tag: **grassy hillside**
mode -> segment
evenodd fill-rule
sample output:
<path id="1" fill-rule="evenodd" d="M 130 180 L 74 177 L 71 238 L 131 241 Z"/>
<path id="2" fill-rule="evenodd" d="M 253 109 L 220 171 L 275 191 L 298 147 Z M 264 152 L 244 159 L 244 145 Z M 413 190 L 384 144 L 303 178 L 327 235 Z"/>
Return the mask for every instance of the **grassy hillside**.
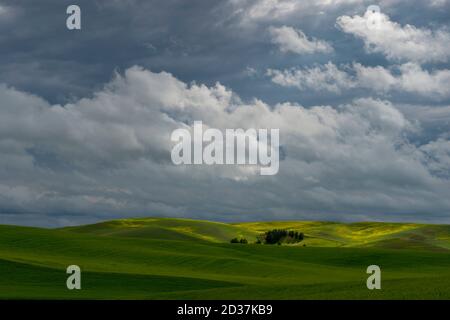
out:
<path id="1" fill-rule="evenodd" d="M 45 229 L 10 226 L 0 226 L 0 298 L 49 298 L 70 299 L 75 298 L 174 299 L 181 298 L 278 299 L 321 298 L 325 299 L 450 298 L 450 274 L 449 227 L 411 224 L 369 223 L 348 224 L 312 222 L 285 222 L 228 224 L 180 219 L 155 219 L 118 220 L 92 225 L 59 229 Z M 305 233 L 307 246 L 289 245 L 281 246 L 228 244 L 230 238 L 245 237 L 251 240 L 259 233 L 274 228 L 296 229 Z M 65 268 L 73 263 L 82 268 L 82 290 L 70 291 L 65 288 L 66 275 Z M 378 264 L 382 270 L 382 290 L 370 291 L 365 287 L 367 265 Z"/>
<path id="2" fill-rule="evenodd" d="M 235 225 L 258 233 L 273 229 L 282 229 L 297 230 L 303 232 L 307 237 L 303 243 L 311 246 L 332 247 L 372 247 L 395 248 L 405 248 L 450 249 L 450 225 L 433 225 L 401 223 L 366 222 L 343 224 L 345 223 L 326 222 L 284 221 L 276 222 L 257 222 L 234 224 Z"/>
<path id="3" fill-rule="evenodd" d="M 245 227 L 217 222 L 183 219 L 159 218 L 148 218 L 144 219 L 128 219 L 114 220 L 91 225 L 76 227 L 65 228 L 65 230 L 81 233 L 100 235 L 143 238 L 150 239 L 181 240 L 200 240 L 210 242 L 227 242 L 234 237 L 243 237 L 251 239 L 256 239 L 257 232 Z"/>
<path id="4" fill-rule="evenodd" d="M 401 223 L 366 222 L 344 224 L 335 222 L 297 221 L 252 222 L 229 224 L 216 222 L 185 219 L 157 218 L 148 218 L 146 219 L 127 219 L 115 220 L 84 226 L 64 228 L 63 230 L 85 234 L 167 240 L 197 241 L 216 242 L 228 242 L 234 237 L 247 239 L 251 242 L 255 242 L 257 235 L 272 229 L 285 229 L 303 232 L 306 236 L 305 240 L 298 244 L 317 247 L 364 247 L 450 249 L 450 225 L 433 225 Z"/>

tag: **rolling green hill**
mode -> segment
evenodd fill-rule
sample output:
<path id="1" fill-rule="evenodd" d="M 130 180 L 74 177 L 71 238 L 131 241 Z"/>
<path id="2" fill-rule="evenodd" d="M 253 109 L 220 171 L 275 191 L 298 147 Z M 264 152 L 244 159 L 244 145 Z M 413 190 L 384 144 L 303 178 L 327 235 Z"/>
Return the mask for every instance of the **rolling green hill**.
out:
<path id="1" fill-rule="evenodd" d="M 61 230 L 93 235 L 127 237 L 166 240 L 201 241 L 220 243 L 221 242 L 228 242 L 234 237 L 247 239 L 251 242 L 255 242 L 257 235 L 272 229 L 285 229 L 303 232 L 306 236 L 305 240 L 297 244 L 318 247 L 364 247 L 450 249 L 450 225 L 436 225 L 376 222 L 342 223 L 333 222 L 299 221 L 251 222 L 230 224 L 217 222 L 183 219 L 159 218 L 147 218 L 145 219 L 127 219 L 115 220 L 84 226 L 65 228 Z"/>
<path id="2" fill-rule="evenodd" d="M 302 232 L 307 236 L 303 243 L 311 246 L 332 247 L 372 247 L 395 248 L 405 248 L 450 249 L 450 225 L 432 225 L 404 223 L 367 222 L 351 223 L 347 224 L 334 222 L 277 221 L 279 222 L 258 222 L 234 224 L 248 230 L 260 233 L 272 229 L 282 229 L 297 230 Z"/>
<path id="3" fill-rule="evenodd" d="M 144 219 L 128 219 L 114 220 L 91 225 L 65 228 L 65 230 L 81 233 L 90 234 L 112 236 L 130 237 L 152 239 L 179 240 L 191 240 L 189 241 L 200 240 L 210 242 L 227 242 L 234 237 L 254 239 L 258 233 L 248 228 L 224 223 L 185 219 L 157 218 L 148 218 Z"/>
<path id="4" fill-rule="evenodd" d="M 259 222 L 230 224 L 182 219 L 149 218 L 117 220 L 91 225 L 58 229 L 47 229 L 0 225 L 0 298 L 115 299 L 216 299 L 382 299 L 425 298 L 450 299 L 450 227 L 446 225 L 399 224 L 393 223 L 358 223 L 348 224 L 325 222 Z M 229 244 L 232 237 L 246 237 L 251 243 L 259 233 L 275 228 L 282 228 L 301 231 L 307 238 L 298 245 L 285 245 Z M 65 268 L 73 263 L 82 268 L 82 290 L 67 291 Z M 366 287 L 366 267 L 372 264 L 378 264 L 382 270 L 382 290 L 369 291 Z"/>

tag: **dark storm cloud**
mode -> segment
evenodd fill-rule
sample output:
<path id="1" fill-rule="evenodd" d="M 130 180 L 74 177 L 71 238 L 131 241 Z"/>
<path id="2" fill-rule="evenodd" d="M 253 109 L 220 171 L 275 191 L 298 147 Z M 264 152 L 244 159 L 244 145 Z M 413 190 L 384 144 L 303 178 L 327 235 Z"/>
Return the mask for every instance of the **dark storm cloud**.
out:
<path id="1" fill-rule="evenodd" d="M 330 104 L 337 98 L 331 95 L 301 94 L 292 90 L 283 90 L 270 85 L 270 80 L 264 74 L 267 68 L 282 69 L 294 66 L 310 66 L 315 63 L 325 63 L 331 60 L 338 63 L 362 62 L 367 65 L 386 65 L 385 59 L 379 54 L 366 55 L 359 40 L 340 32 L 335 26 L 336 18 L 342 15 L 361 14 L 370 2 L 366 1 L 340 1 L 338 5 L 320 5 L 321 1 L 304 1 L 301 7 L 291 13 L 269 8 L 278 1 L 206 1 L 200 0 L 185 2 L 176 0 L 164 1 L 76 1 L 82 9 L 82 32 L 71 32 L 65 28 L 66 8 L 72 1 L 56 1 L 51 0 L 35 1 L 2 1 L 14 14 L 14 19 L 9 19 L 4 27 L 11 31 L 1 34 L 1 58 L 0 81 L 39 94 L 53 102 L 64 102 L 75 97 L 87 96 L 111 78 L 114 70 L 124 70 L 134 65 L 140 65 L 153 71 L 169 71 L 185 82 L 196 81 L 211 85 L 218 81 L 231 88 L 244 98 L 258 97 L 268 102 L 289 101 L 295 100 L 305 104 Z M 334 53 L 309 55 L 281 54 L 271 42 L 267 29 L 284 25 L 301 29 L 308 35 L 332 42 L 335 49 Z M 419 26 L 448 21 L 449 13 L 445 9 L 449 5 L 431 6 L 419 0 L 415 6 L 405 2 L 387 2 L 380 5 L 400 23 L 412 23 Z M 250 80 L 244 72 L 248 66 L 258 71 L 257 76 Z M 269 9 L 260 10 L 257 16 L 251 14 L 258 5 Z M 287 3 L 300 3 L 288 0 Z"/>
<path id="2" fill-rule="evenodd" d="M 220 20 L 227 14 L 222 12 L 222 1 L 190 1 L 186 3 L 176 1 L 77 1 L 82 10 L 82 30 L 73 32 L 65 29 L 66 7 L 73 1 L 45 1 L 3 1 L 4 5 L 13 8 L 16 13 L 14 19 L 7 22 L 5 27 L 12 31 L 1 35 L 2 76 L 1 80 L 22 89 L 41 94 L 50 100 L 60 102 L 64 97 L 83 96 L 110 79 L 115 69 L 122 70 L 137 64 L 156 71 L 166 70 L 174 73 L 183 79 L 216 82 L 211 78 L 226 77 L 225 71 L 231 74 L 236 71 L 236 66 L 232 66 L 240 57 L 235 35 L 227 33 L 227 23 L 221 24 Z"/>

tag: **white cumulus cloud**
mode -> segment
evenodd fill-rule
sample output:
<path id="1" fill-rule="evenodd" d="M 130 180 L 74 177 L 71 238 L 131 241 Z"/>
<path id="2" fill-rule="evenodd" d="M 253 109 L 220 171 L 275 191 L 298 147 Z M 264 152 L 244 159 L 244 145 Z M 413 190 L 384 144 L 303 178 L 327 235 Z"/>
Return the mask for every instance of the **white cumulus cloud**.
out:
<path id="1" fill-rule="evenodd" d="M 425 28 L 418 28 L 412 25 L 404 25 L 391 21 L 387 15 L 382 13 L 365 11 L 367 12 L 362 16 L 357 15 L 353 16 L 340 16 L 337 20 L 337 25 L 345 32 L 353 35 L 363 40 L 367 51 L 371 53 L 375 52 L 384 54 L 388 59 L 398 61 L 413 61 L 421 63 L 430 62 L 444 62 L 449 60 L 450 56 L 450 33 L 445 29 L 437 29 L 433 30 Z M 376 20 L 375 26 L 371 23 Z"/>
<path id="2" fill-rule="evenodd" d="M 314 38 L 309 38 L 300 30 L 291 27 L 285 26 L 279 27 L 270 27 L 269 32 L 271 36 L 272 43 L 276 44 L 281 52 L 291 52 L 299 54 L 325 53 L 329 53 L 333 51 L 332 46 L 328 42 Z"/>
<path id="3" fill-rule="evenodd" d="M 284 70 L 268 69 L 267 75 L 270 76 L 273 82 L 279 85 L 289 87 L 295 87 L 301 90 L 306 90 L 311 89 L 317 91 L 328 91 L 338 93 L 345 89 L 348 89 L 354 87 L 354 82 L 351 76 L 346 72 L 338 68 L 335 64 L 328 62 L 327 64 L 314 66 L 309 68 L 295 68 Z"/>
<path id="4" fill-rule="evenodd" d="M 424 69 L 416 63 L 407 63 L 400 65 L 395 65 L 388 68 L 380 66 L 372 67 L 364 66 L 359 63 L 355 63 L 339 67 L 329 61 L 327 64 L 314 66 L 307 68 L 296 68 L 284 70 L 274 70 L 270 69 L 266 72 L 271 78 L 273 82 L 282 86 L 291 87 L 295 87 L 301 90 L 327 91 L 338 93 L 353 88 L 363 88 L 374 92 L 383 93 L 387 93 L 393 91 L 404 92 L 427 97 L 433 100 L 444 99 L 450 97 L 450 70 L 435 70 L 429 71 Z"/>

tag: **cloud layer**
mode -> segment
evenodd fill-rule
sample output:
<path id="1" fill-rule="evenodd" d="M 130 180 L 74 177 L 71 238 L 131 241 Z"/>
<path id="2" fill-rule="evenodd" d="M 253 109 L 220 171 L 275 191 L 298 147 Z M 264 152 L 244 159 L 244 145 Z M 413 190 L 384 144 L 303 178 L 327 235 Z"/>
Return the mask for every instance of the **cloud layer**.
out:
<path id="1" fill-rule="evenodd" d="M 328 212 L 345 212 L 345 219 L 378 219 L 411 218 L 403 213 L 423 213 L 426 220 L 432 220 L 449 211 L 449 182 L 441 175 L 449 170 L 448 141 L 441 139 L 415 147 L 406 137 L 419 129 L 388 101 L 370 99 L 359 99 L 336 108 L 328 106 L 305 107 L 287 103 L 270 106 L 261 101 L 242 102 L 235 94 L 220 84 L 210 87 L 194 84 L 188 85 L 167 73 L 155 73 L 135 66 L 127 70 L 123 76 L 117 75 L 105 88 L 94 95 L 63 106 L 50 104 L 41 98 L 4 86 L 0 87 L 1 150 L 0 183 L 2 211 L 19 215 L 34 212 L 45 221 L 49 214 L 59 214 L 54 223 L 65 221 L 76 211 L 79 220 L 100 219 L 104 216 L 151 214 L 202 217 L 213 215 L 217 218 L 232 220 L 259 218 L 292 218 L 315 212 L 317 219 L 328 218 Z M 194 120 L 202 120 L 205 125 L 216 128 L 279 128 L 284 155 L 278 176 L 261 177 L 256 170 L 242 166 L 206 166 L 192 167 L 174 166 L 170 160 L 170 134 L 177 127 L 191 128 Z"/>
<path id="2" fill-rule="evenodd" d="M 69 32 L 65 26 L 65 9 L 71 2 L 63 0 L 56 6 L 53 0 L 0 0 L 0 26 L 9 32 L 0 33 L 0 223 L 40 225 L 66 225 L 122 217 L 159 215 L 224 220 L 282 219 L 333 220 L 382 220 L 450 222 L 449 185 L 450 81 L 450 5 L 448 1 L 380 0 L 379 29 L 373 30 L 366 12 L 369 2 L 362 0 L 227 0 L 191 1 L 188 6 L 181 0 L 76 1 L 83 11 L 82 32 Z M 194 120 L 218 129 L 253 128 L 280 129 L 281 159 L 279 174 L 269 177 L 259 175 L 257 168 L 245 166 L 174 166 L 170 159 L 172 144 L 169 136 L 177 127 L 191 130 Z"/>

